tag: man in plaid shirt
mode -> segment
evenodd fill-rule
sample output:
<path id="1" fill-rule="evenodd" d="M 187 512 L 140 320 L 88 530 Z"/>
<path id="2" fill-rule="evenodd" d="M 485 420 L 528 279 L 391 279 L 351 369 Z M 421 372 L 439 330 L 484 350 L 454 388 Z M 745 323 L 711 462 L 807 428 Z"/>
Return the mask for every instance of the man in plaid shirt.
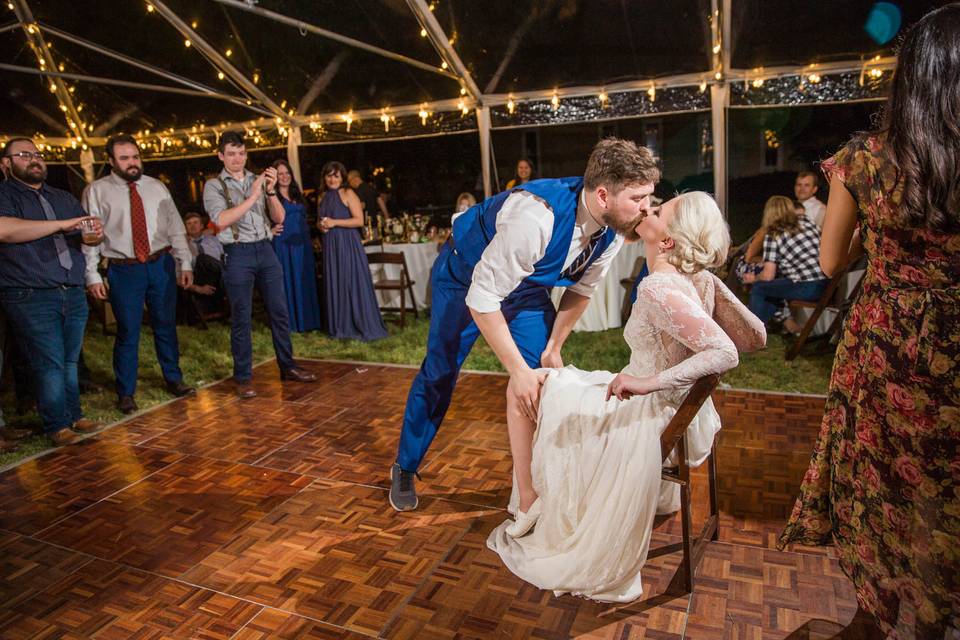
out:
<path id="1" fill-rule="evenodd" d="M 752 283 L 749 301 L 750 310 L 768 325 L 786 300 L 800 300 L 815 301 L 820 298 L 829 281 L 819 266 L 820 230 L 816 223 L 802 214 L 796 218 L 796 229 L 775 234 L 766 234 L 763 244 L 763 269 L 758 275 L 745 277 L 744 283 Z M 796 334 L 801 327 L 789 317 L 784 323 L 784 328 Z"/>

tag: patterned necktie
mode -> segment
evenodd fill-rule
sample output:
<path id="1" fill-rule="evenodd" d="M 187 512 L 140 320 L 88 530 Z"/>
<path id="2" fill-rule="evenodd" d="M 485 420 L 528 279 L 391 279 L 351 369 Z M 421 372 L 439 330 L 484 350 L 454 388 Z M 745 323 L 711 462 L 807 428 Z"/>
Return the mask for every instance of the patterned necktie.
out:
<path id="1" fill-rule="evenodd" d="M 72 268 L 73 262 L 65 237 L 59 232 L 52 236 L 58 256 L 58 261 L 62 268 L 68 271 Z M 36 192 L 45 216 L 47 220 L 57 220 L 57 218 L 51 204 L 38 190 Z"/>
<path id="2" fill-rule="evenodd" d="M 131 211 L 131 227 L 133 235 L 133 246 L 136 259 L 141 263 L 145 262 L 150 254 L 150 247 L 145 212 L 143 202 L 134 182 L 129 182 Z"/>
<path id="3" fill-rule="evenodd" d="M 561 278 L 567 279 L 571 279 L 579 274 L 585 268 L 597 245 L 606 232 L 608 227 L 602 227 L 591 235 L 587 247 L 577 256 L 572 264 L 561 274 Z"/>

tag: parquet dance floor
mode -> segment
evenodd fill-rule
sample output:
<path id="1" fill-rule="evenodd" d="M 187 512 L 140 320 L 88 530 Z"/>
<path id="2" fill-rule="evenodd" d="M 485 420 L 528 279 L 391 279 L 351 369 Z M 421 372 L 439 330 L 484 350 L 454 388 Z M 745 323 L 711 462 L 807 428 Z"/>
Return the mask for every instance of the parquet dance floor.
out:
<path id="1" fill-rule="evenodd" d="M 330 639 L 509 638 L 714 639 L 829 638 L 849 622 L 857 608 L 852 587 L 827 549 L 775 550 L 775 540 L 791 508 L 820 423 L 824 398 L 722 390 L 714 396 L 725 422 L 717 444 L 721 514 L 720 540 L 709 546 L 692 596 L 679 593 L 678 520 L 659 522 L 644 577 L 646 592 L 641 600 L 623 608 L 541 591 L 514 577 L 484 545 L 488 532 L 504 519 L 512 474 L 504 416 L 505 376 L 464 373 L 446 421 L 422 470 L 421 509 L 400 515 L 389 508 L 385 489 L 395 450 L 406 392 L 416 369 L 375 365 L 304 361 L 321 379 L 314 385 L 280 384 L 274 363 L 256 369 L 257 399 L 240 401 L 221 383 L 118 424 L 81 443 L 27 462 L 0 475 L 0 638 L 205 639 L 319 638 Z M 705 476 L 695 477 L 697 507 L 706 503 Z"/>

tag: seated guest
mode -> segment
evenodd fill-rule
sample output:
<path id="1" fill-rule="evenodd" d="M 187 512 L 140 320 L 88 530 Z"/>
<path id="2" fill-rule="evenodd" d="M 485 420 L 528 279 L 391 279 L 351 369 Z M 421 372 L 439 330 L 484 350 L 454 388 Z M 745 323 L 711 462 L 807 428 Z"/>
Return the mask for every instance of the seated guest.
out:
<path id="1" fill-rule="evenodd" d="M 271 164 L 277 171 L 277 192 L 285 212 L 281 233 L 274 235 L 273 246 L 283 271 L 286 297 L 290 321 L 290 330 L 297 333 L 320 329 L 320 313 L 317 286 L 315 260 L 305 214 L 306 209 L 300 188 L 293 176 L 289 163 L 282 158 Z"/>
<path id="2" fill-rule="evenodd" d="M 812 171 L 800 171 L 797 176 L 794 187 L 795 197 L 804 209 L 804 215 L 822 229 L 826 208 L 826 204 L 815 197 L 818 190 L 818 176 Z"/>
<path id="3" fill-rule="evenodd" d="M 193 393 L 195 389 L 184 382 L 179 363 L 179 347 L 176 326 L 177 286 L 185 288 L 193 284 L 192 255 L 187 245 L 184 225 L 170 193 L 160 180 L 144 175 L 138 144 L 132 136 L 120 135 L 108 139 L 106 147 L 111 173 L 89 185 L 83 195 L 86 210 L 103 221 L 104 241 L 101 245 L 85 247 L 87 288 L 92 297 L 102 300 L 109 298 L 117 323 L 117 333 L 113 351 L 113 365 L 119 409 L 127 415 L 139 410 L 134 398 L 137 384 L 140 336 L 144 304 L 149 312 L 156 354 L 168 392 L 178 397 Z M 101 255 L 108 259 L 106 288 L 98 271 Z"/>
<path id="4" fill-rule="evenodd" d="M 765 233 L 763 243 L 763 268 L 757 276 L 746 273 L 742 282 L 753 285 L 750 294 L 749 309 L 768 325 L 787 299 L 815 301 L 821 296 L 829 281 L 821 270 L 819 264 L 820 228 L 806 216 L 798 216 L 792 201 L 785 196 L 773 196 L 766 202 L 762 227 Z M 784 322 L 784 328 L 793 333 L 799 332 L 800 326 L 788 317 Z"/>
<path id="5" fill-rule="evenodd" d="M 87 216 L 77 199 L 67 192 L 46 185 L 47 169 L 43 155 L 29 138 L 13 138 L 6 143 L 0 163 L 11 177 L 0 185 L 0 304 L 29 361 L 43 430 L 58 446 L 78 441 L 78 434 L 96 430 L 100 425 L 83 418 L 80 403 L 77 368 L 88 312 L 84 289 L 84 259 L 80 247 L 82 225 L 95 243 L 102 239 L 102 228 L 97 220 Z"/>
<path id="6" fill-rule="evenodd" d="M 469 192 L 462 192 L 457 198 L 454 213 L 462 213 L 477 203 L 477 201 L 473 194 Z"/>
<path id="7" fill-rule="evenodd" d="M 345 166 L 338 162 L 329 162 L 323 167 L 324 190 L 318 209 L 319 227 L 322 233 L 322 250 L 324 274 L 324 294 L 327 332 L 333 337 L 368 341 L 383 338 L 388 335 L 381 316 L 368 262 L 356 229 L 363 225 L 363 215 L 360 201 L 354 192 L 344 187 Z"/>
<path id="8" fill-rule="evenodd" d="M 517 163 L 515 177 L 506 184 L 505 190 L 508 190 L 526 183 L 533 179 L 534 175 L 534 171 L 532 162 L 526 158 L 522 158 Z"/>
<path id="9" fill-rule="evenodd" d="M 189 248 L 192 256 L 193 282 L 186 290 L 200 295 L 201 305 L 210 309 L 214 309 L 220 307 L 225 298 L 222 283 L 223 259 L 223 247 L 219 240 L 204 223 L 203 216 L 196 212 L 189 212 L 184 219 Z"/>
<path id="10" fill-rule="evenodd" d="M 350 188 L 355 192 L 361 203 L 365 216 L 372 222 L 373 226 L 377 225 L 380 216 L 384 219 L 390 218 L 386 205 L 384 196 L 377 191 L 373 186 L 363 180 L 359 171 L 355 170 L 350 170 L 347 175 L 347 181 Z"/>

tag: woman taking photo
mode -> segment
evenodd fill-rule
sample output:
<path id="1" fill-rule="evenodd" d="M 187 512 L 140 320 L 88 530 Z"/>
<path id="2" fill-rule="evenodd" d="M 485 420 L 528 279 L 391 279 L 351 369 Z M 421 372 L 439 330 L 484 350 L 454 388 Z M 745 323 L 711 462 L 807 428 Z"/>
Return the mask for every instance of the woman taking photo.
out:
<path id="1" fill-rule="evenodd" d="M 821 266 L 830 275 L 848 261 L 856 227 L 868 261 L 862 291 L 848 315 L 834 363 L 824 421 L 801 492 L 780 543 L 835 544 L 842 568 L 854 583 L 860 608 L 873 616 L 883 636 L 901 639 L 955 637 L 960 627 L 960 426 L 960 108 L 960 3 L 952 3 L 928 14 L 911 28 L 902 42 L 881 129 L 855 137 L 822 167 L 831 184 L 822 237 Z"/>

